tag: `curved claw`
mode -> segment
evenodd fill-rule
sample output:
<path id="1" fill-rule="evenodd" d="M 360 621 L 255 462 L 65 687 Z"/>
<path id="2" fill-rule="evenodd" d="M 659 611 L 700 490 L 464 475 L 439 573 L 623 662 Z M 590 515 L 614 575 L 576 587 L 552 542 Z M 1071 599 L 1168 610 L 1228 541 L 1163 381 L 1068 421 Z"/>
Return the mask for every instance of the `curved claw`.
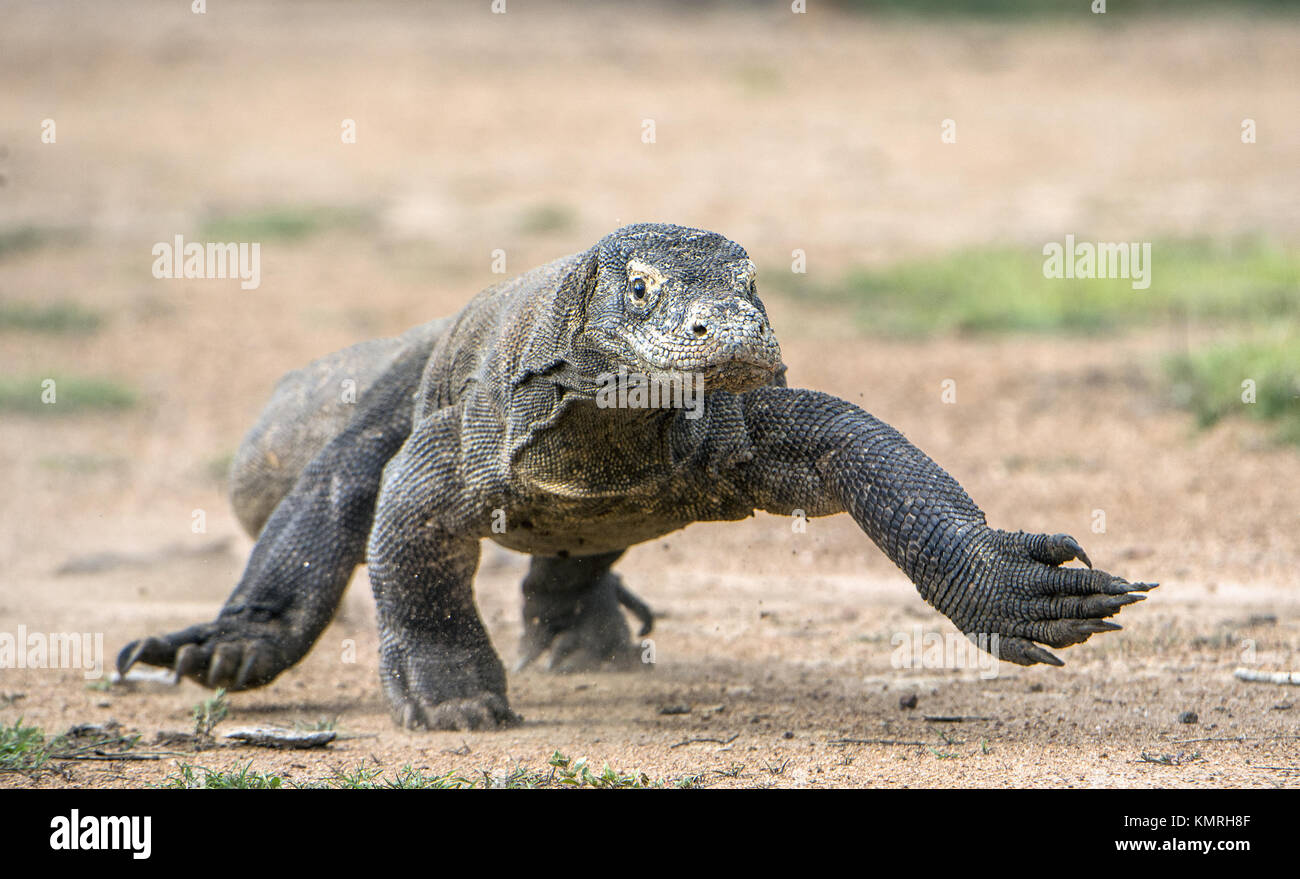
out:
<path id="1" fill-rule="evenodd" d="M 523 652 L 512 668 L 512 671 L 519 672 L 525 669 L 543 654 L 549 645 L 549 640 L 546 644 L 540 643 L 540 639 L 526 640 Z"/>
<path id="2" fill-rule="evenodd" d="M 259 656 L 257 650 L 249 650 L 245 655 L 237 676 L 235 684 L 231 689 L 242 690 L 257 686 L 261 683 L 262 673 L 255 674 L 256 666 Z"/>
<path id="3" fill-rule="evenodd" d="M 521 724 L 522 718 L 511 710 L 505 699 L 498 694 L 486 692 L 436 703 L 417 698 L 410 698 L 395 706 L 393 713 L 394 719 L 404 728 L 412 730 L 454 730 L 465 731 L 502 729 Z"/>
<path id="4" fill-rule="evenodd" d="M 1093 565 L 1090 559 L 1079 543 L 1073 538 L 1067 535 L 1063 535 L 1064 539 L 1062 547 L 1072 553 L 1074 558 L 1076 558 L 1090 569 L 1092 569 Z"/>
<path id="5" fill-rule="evenodd" d="M 205 664 L 205 658 L 198 647 L 192 644 L 186 644 L 177 651 L 174 668 L 177 679 L 185 677 L 193 677 L 197 675 Z"/>
<path id="6" fill-rule="evenodd" d="M 118 654 L 115 666 L 123 677 L 139 662 L 171 670 L 177 682 L 182 678 L 188 678 L 205 687 L 241 690 L 264 686 L 296 661 L 296 655 L 271 633 L 235 629 L 218 623 L 205 623 L 159 637 L 149 637 L 129 643 Z"/>
<path id="7" fill-rule="evenodd" d="M 637 637 L 644 637 L 650 634 L 653 628 L 655 618 L 652 610 L 641 598 L 627 589 L 620 579 L 617 584 L 617 596 L 620 604 L 631 612 L 642 625 Z"/>
<path id="8" fill-rule="evenodd" d="M 170 666 L 175 652 L 174 648 L 165 641 L 159 638 L 150 636 L 127 644 L 119 653 L 116 660 L 116 666 L 120 675 L 125 676 L 136 663 L 141 661 L 151 665 Z"/>
<path id="9" fill-rule="evenodd" d="M 1031 662 L 1023 664 L 1028 664 L 1041 663 L 1059 667 L 1064 665 L 1063 661 L 1049 652 L 1045 649 L 1036 645 L 1031 645 L 1023 651 L 1023 656 Z"/>
<path id="10" fill-rule="evenodd" d="M 996 655 L 1000 659 L 1024 666 L 1028 666 L 1041 663 L 1058 667 L 1064 665 L 1062 661 L 1046 650 L 1025 637 L 1009 635 L 999 637 L 996 647 Z"/>
<path id="11" fill-rule="evenodd" d="M 1158 587 L 1158 583 L 1131 582 L 1121 577 L 1113 576 L 1105 588 L 1105 592 L 1112 595 L 1130 595 L 1136 593 L 1144 593 Z"/>
<path id="12" fill-rule="evenodd" d="M 1075 559 L 1077 559 L 1089 568 L 1093 568 L 1092 562 L 1077 540 L 1067 534 L 1060 533 L 1052 535 L 1036 534 L 1023 535 L 1024 546 L 1030 558 L 1048 565 L 1058 566 Z"/>
<path id="13" fill-rule="evenodd" d="M 215 650 L 209 664 L 206 680 L 207 686 L 214 688 L 227 685 L 233 681 L 236 672 L 240 669 L 243 652 L 239 646 L 232 644 L 219 644 Z"/>
<path id="14" fill-rule="evenodd" d="M 1058 666 L 1065 664 L 1042 646 L 1060 649 L 1087 641 L 1092 635 L 1122 630 L 1122 625 L 1106 620 L 1128 606 L 1146 599 L 1145 593 L 1157 587 L 1158 583 L 1132 582 L 1095 568 L 1077 540 L 1066 534 L 1038 534 L 1022 532 L 998 532 L 991 545 L 984 542 L 975 570 L 976 591 L 963 593 L 951 590 L 951 579 L 943 582 L 937 606 L 965 631 L 997 633 L 1001 639 L 995 651 L 1001 659 L 1023 665 L 1043 664 Z M 1087 567 L 1063 566 L 1074 558 Z"/>

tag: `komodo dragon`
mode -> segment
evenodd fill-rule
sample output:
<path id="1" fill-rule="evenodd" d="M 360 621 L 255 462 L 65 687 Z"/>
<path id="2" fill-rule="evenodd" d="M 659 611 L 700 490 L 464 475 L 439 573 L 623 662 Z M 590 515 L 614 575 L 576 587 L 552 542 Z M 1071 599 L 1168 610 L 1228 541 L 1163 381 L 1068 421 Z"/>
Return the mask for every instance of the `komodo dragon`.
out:
<path id="1" fill-rule="evenodd" d="M 1120 627 L 1104 620 L 1157 584 L 1133 583 L 1095 569 L 1073 537 L 996 530 L 957 482 L 895 430 L 849 402 L 815 391 L 786 387 L 781 352 L 755 288 L 755 267 L 742 247 L 715 232 L 645 223 L 620 229 L 583 251 L 484 290 L 454 318 L 435 320 L 401 336 L 346 348 L 286 377 L 234 460 L 233 507 L 257 541 L 239 585 L 214 621 L 126 645 L 116 663 L 123 674 L 137 662 L 167 667 L 206 686 L 237 690 L 265 685 L 304 656 L 332 617 L 355 567 L 367 562 L 377 607 L 381 679 L 396 722 L 410 728 L 493 728 L 513 723 L 504 669 L 474 604 L 472 586 L 482 537 L 533 556 L 523 587 L 525 663 L 550 648 L 553 664 L 563 667 L 620 659 L 635 651 L 620 602 L 647 621 L 648 612 L 610 569 L 626 548 L 700 521 L 744 519 L 759 509 L 782 516 L 847 513 L 912 580 L 923 598 L 1002 659 L 1024 665 L 1062 662 L 1038 644 L 1062 648 Z M 702 406 L 609 406 L 604 381 L 621 370 L 665 383 L 703 381 Z M 1061 567 L 1076 558 L 1088 567 Z"/>

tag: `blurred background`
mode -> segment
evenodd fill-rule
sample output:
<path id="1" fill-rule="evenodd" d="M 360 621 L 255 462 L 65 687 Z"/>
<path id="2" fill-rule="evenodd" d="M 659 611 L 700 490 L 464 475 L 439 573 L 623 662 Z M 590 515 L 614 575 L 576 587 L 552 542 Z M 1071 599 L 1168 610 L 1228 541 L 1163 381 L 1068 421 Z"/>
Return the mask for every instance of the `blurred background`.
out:
<path id="1" fill-rule="evenodd" d="M 627 222 L 658 221 L 715 229 L 749 248 L 795 384 L 833 391 L 894 424 L 960 479 L 997 527 L 1076 533 L 1100 567 L 1177 586 L 1134 612 L 1135 630 L 1074 651 L 1101 659 L 1194 650 L 1207 662 L 1234 663 L 1244 607 L 1269 611 L 1250 633 L 1284 665 L 1300 642 L 1295 612 L 1300 546 L 1295 488 L 1300 477 L 1300 26 L 1295 3 L 1114 2 L 1100 15 L 1086 2 L 889 2 L 727 3 L 568 3 L 509 0 L 502 15 L 488 3 L 209 2 L 201 15 L 185 3 L 9 2 L 0 39 L 0 626 L 107 630 L 110 652 L 128 638 L 210 617 L 237 577 L 248 547 L 223 496 L 230 457 L 282 373 L 337 348 L 453 312 L 491 282 L 498 249 L 510 275 L 578 250 Z M 801 653 L 878 663 L 899 608 L 916 601 L 898 572 L 841 516 L 794 543 L 784 523 L 762 518 L 739 526 L 702 526 L 627 559 L 634 587 L 700 626 L 704 655 L 744 637 L 764 600 L 833 633 Z M 155 279 L 151 247 L 179 235 L 192 242 L 260 242 L 261 282 Z M 1070 234 L 1080 241 L 1151 243 L 1151 281 L 1045 279 L 1042 248 Z M 507 655 L 517 626 L 517 556 L 485 555 L 484 611 Z M 869 606 L 877 580 L 887 587 L 870 624 L 842 607 Z M 690 559 L 718 547 L 729 551 L 699 572 Z M 353 588 L 349 608 L 364 616 L 367 590 Z M 42 403 L 42 381 L 57 380 L 58 403 Z"/>

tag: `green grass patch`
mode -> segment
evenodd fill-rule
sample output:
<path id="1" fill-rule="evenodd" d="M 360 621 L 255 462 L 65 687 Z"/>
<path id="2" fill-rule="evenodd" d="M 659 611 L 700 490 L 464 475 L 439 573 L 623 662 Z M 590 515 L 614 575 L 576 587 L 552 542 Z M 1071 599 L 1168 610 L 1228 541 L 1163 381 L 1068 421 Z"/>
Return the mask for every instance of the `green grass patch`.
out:
<path id="1" fill-rule="evenodd" d="M 857 269 L 833 286 L 801 285 L 802 275 L 793 276 L 798 297 L 848 308 L 862 330 L 873 334 L 913 337 L 950 333 L 989 334 L 1003 332 L 1100 333 L 1183 319 L 1221 323 L 1258 324 L 1300 319 L 1300 255 L 1258 240 L 1222 245 L 1199 241 L 1155 242 L 1152 248 L 1149 289 L 1134 289 L 1130 279 L 1061 279 L 1044 277 L 1042 251 L 1008 248 L 966 250 L 932 258 L 905 261 L 879 269 Z"/>
<path id="2" fill-rule="evenodd" d="M 414 769 L 408 765 L 387 776 L 379 768 L 362 766 L 352 771 L 338 771 L 325 786 L 349 789 L 556 789 L 607 789 L 688 788 L 699 786 L 699 776 L 687 776 L 677 779 L 653 779 L 646 773 L 628 773 L 615 770 L 606 764 L 598 771 L 592 769 L 584 758 L 572 760 L 556 750 L 549 759 L 547 769 L 517 767 L 504 775 L 495 775 L 486 771 L 468 774 L 455 771 L 443 774 L 435 774 Z"/>
<path id="3" fill-rule="evenodd" d="M 232 450 L 209 458 L 203 465 L 202 469 L 204 477 L 223 486 L 228 481 L 235 454 Z"/>
<path id="4" fill-rule="evenodd" d="M 61 415 L 80 414 L 90 411 L 120 411 L 132 408 L 138 401 L 138 395 L 133 389 L 118 382 L 106 379 L 78 377 L 53 377 L 20 379 L 0 378 L 0 411 L 39 415 Z"/>
<path id="5" fill-rule="evenodd" d="M 26 252 L 37 250 L 47 246 L 75 244 L 82 240 L 83 234 L 80 230 L 61 227 L 45 227 L 30 225 L 23 225 L 0 230 L 0 260 Z"/>
<path id="6" fill-rule="evenodd" d="M 520 230 L 527 234 L 547 234 L 563 232 L 572 229 L 576 223 L 576 214 L 573 209 L 565 205 L 555 204 L 540 204 L 525 210 L 520 218 Z"/>
<path id="7" fill-rule="evenodd" d="M 208 241 L 235 242 L 298 241 L 332 230 L 361 228 L 370 220 L 370 213 L 358 208 L 331 206 L 306 207 L 278 206 L 245 212 L 216 215 L 208 218 L 201 224 L 199 237 Z"/>
<path id="8" fill-rule="evenodd" d="M 438 774 L 412 768 L 408 763 L 387 777 L 380 768 L 362 766 L 352 770 L 341 770 L 323 784 L 313 786 L 360 790 L 393 789 L 467 789 L 475 787 L 475 783 L 454 772 Z"/>
<path id="9" fill-rule="evenodd" d="M 71 301 L 46 305 L 36 305 L 24 303 L 0 303 L 0 331 L 21 331 L 54 334 L 89 334 L 99 329 L 103 321 L 102 315 Z"/>
<path id="10" fill-rule="evenodd" d="M 183 763 L 178 765 L 178 771 L 166 777 L 160 787 L 167 789 L 248 789 L 259 790 L 280 789 L 283 785 L 283 780 L 280 776 L 267 774 L 253 770 L 251 762 L 233 770 L 214 770 Z"/>
<path id="11" fill-rule="evenodd" d="M 214 727 L 227 717 L 229 710 L 229 705 L 224 688 L 218 688 L 213 695 L 198 703 L 192 709 L 192 716 L 194 723 L 194 734 L 197 738 L 211 740 Z"/>
<path id="12" fill-rule="evenodd" d="M 1174 356 L 1166 359 L 1166 369 L 1173 386 L 1174 400 L 1194 413 L 1200 426 L 1208 427 L 1229 416 L 1240 415 L 1275 423 L 1279 440 L 1300 445 L 1300 325 L 1282 326 L 1272 333 L 1255 338 L 1221 343 L 1192 353 Z"/>
<path id="13" fill-rule="evenodd" d="M 285 787 L 312 789 L 327 788 L 357 790 L 403 789 L 452 790 L 477 789 L 601 789 L 692 788 L 701 786 L 700 776 L 692 775 L 674 779 L 653 779 L 645 773 L 620 772 L 605 765 L 598 771 L 592 769 L 585 759 L 571 760 L 556 750 L 543 770 L 519 767 L 502 776 L 485 771 L 467 774 L 458 771 L 435 773 L 405 765 L 388 774 L 377 764 L 362 765 L 352 769 L 336 769 L 333 775 L 323 780 L 298 783 L 253 770 L 251 762 L 228 770 L 215 770 L 182 763 L 176 772 L 166 778 L 160 787 L 175 789 L 274 789 Z"/>
<path id="14" fill-rule="evenodd" d="M 9 726 L 0 726 L 0 770 L 26 772 L 36 771 L 44 767 L 49 761 L 51 749 L 43 731 L 39 727 L 24 726 L 21 717 Z"/>
<path id="15" fill-rule="evenodd" d="M 1093 14 L 1091 0 L 1074 0 L 1068 3 L 1057 0 L 832 0 L 842 9 L 866 13 L 884 13 L 918 17 L 953 16 L 980 18 L 1073 19 L 1104 24 L 1110 16 L 1152 15 L 1220 12 L 1227 8 L 1217 0 L 1108 0 L 1106 14 Z M 1231 9 L 1257 12 L 1293 13 L 1297 10 L 1294 0 L 1239 0 Z"/>
<path id="16" fill-rule="evenodd" d="M 0 771 L 38 774 L 52 762 L 62 759 L 78 759 L 90 755 L 100 756 L 106 753 L 126 753 L 139 743 L 139 735 L 122 736 L 120 725 L 111 721 L 106 724 L 88 724 L 72 727 L 62 735 L 49 737 L 39 727 L 25 726 L 20 718 L 8 726 L 0 725 Z"/>

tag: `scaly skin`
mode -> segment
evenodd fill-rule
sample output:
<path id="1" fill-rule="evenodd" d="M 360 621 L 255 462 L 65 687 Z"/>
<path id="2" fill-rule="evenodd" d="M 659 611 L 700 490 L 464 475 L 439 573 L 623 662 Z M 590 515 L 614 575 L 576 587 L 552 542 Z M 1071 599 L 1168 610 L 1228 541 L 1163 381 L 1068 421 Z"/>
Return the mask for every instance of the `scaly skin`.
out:
<path id="1" fill-rule="evenodd" d="M 1132 583 L 1095 569 L 1072 537 L 995 530 L 955 480 L 893 429 L 852 404 L 822 393 L 786 387 L 779 349 L 754 286 L 754 267 L 741 247 L 717 234 L 662 224 L 619 229 L 591 248 L 484 291 L 455 317 L 336 353 L 286 378 L 237 456 L 232 481 L 236 511 L 258 541 L 240 583 L 215 621 L 126 645 L 117 661 L 123 674 L 137 661 L 168 667 L 207 686 L 239 689 L 264 685 L 304 656 L 331 618 L 355 566 L 367 562 L 378 608 L 381 679 L 396 721 L 409 728 L 494 728 L 518 721 L 506 699 L 506 675 L 474 605 L 471 586 L 483 537 L 534 555 L 524 590 L 523 666 L 549 650 L 555 671 L 627 662 L 636 655 L 619 604 L 631 609 L 649 632 L 651 612 L 609 568 L 627 547 L 699 521 L 741 519 L 756 511 L 817 516 L 847 512 L 916 585 L 923 598 L 1004 659 L 1021 664 L 1062 663 L 1042 646 L 1065 647 L 1119 626 L 1105 621 L 1156 584 Z M 702 376 L 703 408 L 606 408 L 597 393 L 602 376 L 621 370 L 666 378 Z M 1060 567 L 1077 558 L 1088 568 Z"/>

